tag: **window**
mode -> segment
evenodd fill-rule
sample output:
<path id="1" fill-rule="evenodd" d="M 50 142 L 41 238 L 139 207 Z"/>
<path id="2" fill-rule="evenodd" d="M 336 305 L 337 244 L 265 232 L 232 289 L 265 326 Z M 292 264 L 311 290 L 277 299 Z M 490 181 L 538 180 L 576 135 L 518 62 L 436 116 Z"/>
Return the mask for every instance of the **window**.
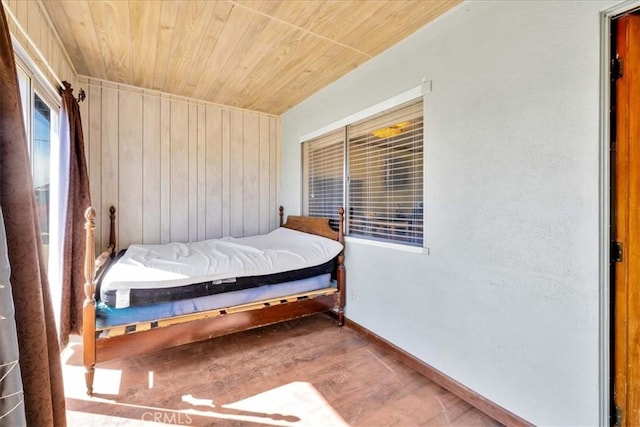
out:
<path id="1" fill-rule="evenodd" d="M 344 206 L 344 139 L 345 133 L 343 128 L 317 138 L 303 145 L 303 169 L 304 181 L 307 185 L 307 195 L 303 202 L 303 210 L 306 214 L 311 216 L 332 218 L 334 228 L 336 225 L 338 208 Z"/>
<path id="2" fill-rule="evenodd" d="M 42 100 L 37 94 L 34 95 L 33 124 L 33 131 L 34 135 L 31 156 L 36 205 L 38 214 L 43 244 L 48 246 L 49 240 L 49 221 L 50 199 L 50 167 L 51 141 L 51 110 Z"/>
<path id="3" fill-rule="evenodd" d="M 423 105 L 422 98 L 405 103 L 303 143 L 303 210 L 307 215 L 337 218 L 337 207 L 346 206 L 346 230 L 348 235 L 373 240 L 391 242 L 414 246 L 423 246 Z"/>
<path id="4" fill-rule="evenodd" d="M 45 263 L 48 259 L 49 245 L 51 175 L 51 149 L 52 143 L 57 137 L 57 108 L 52 108 L 56 104 L 45 95 L 45 91 L 41 89 L 26 67 L 21 66 L 19 62 L 17 69 L 21 100 L 32 173 L 36 206 L 40 227 L 45 258 Z"/>
<path id="5" fill-rule="evenodd" d="M 37 215 L 41 232 L 43 255 L 48 276 L 55 321 L 59 322 L 60 316 L 62 289 L 62 236 L 63 230 L 60 212 L 65 205 L 59 190 L 62 177 L 60 172 L 65 164 L 68 169 L 68 160 L 63 160 L 64 156 L 60 147 L 58 132 L 59 126 L 60 96 L 22 46 L 15 39 L 12 40 L 15 53 L 16 65 L 27 144 L 31 166 Z"/>

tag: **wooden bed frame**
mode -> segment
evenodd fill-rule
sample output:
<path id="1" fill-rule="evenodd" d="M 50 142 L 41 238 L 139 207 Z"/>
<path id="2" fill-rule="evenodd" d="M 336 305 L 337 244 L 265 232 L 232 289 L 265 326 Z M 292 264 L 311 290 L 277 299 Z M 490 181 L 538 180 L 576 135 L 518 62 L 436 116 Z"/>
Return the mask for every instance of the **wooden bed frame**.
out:
<path id="1" fill-rule="evenodd" d="M 85 211 L 86 251 L 84 272 L 85 278 L 85 299 L 83 309 L 83 363 L 85 367 L 85 378 L 88 396 L 93 394 L 95 364 L 113 359 L 129 357 L 238 332 L 328 311 L 337 310 L 339 327 L 344 325 L 344 310 L 346 299 L 346 276 L 344 264 L 344 250 L 339 255 L 334 275 L 338 287 L 303 293 L 275 299 L 157 320 L 151 328 L 148 322 L 101 329 L 96 328 L 96 279 L 116 255 L 115 206 L 110 208 L 110 233 L 109 246 L 96 259 L 94 233 L 96 211 L 90 207 Z M 344 245 L 344 234 L 343 229 L 344 209 L 339 209 L 339 228 L 337 232 L 330 228 L 328 219 L 288 215 L 287 222 L 283 225 L 283 208 L 279 207 L 280 226 L 337 240 Z M 110 334 L 115 329 L 116 333 Z"/>

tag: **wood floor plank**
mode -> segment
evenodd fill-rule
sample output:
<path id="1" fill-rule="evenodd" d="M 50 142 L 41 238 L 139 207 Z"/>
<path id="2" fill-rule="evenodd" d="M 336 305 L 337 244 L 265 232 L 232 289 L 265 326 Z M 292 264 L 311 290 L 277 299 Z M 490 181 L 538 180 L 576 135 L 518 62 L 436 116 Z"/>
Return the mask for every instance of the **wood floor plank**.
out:
<path id="1" fill-rule="evenodd" d="M 166 425 L 217 425 L 232 426 L 273 425 L 389 426 L 410 425 L 499 426 L 500 424 L 397 360 L 393 356 L 350 329 L 337 327 L 334 319 L 323 314 L 137 357 L 101 363 L 96 369 L 95 398 L 84 396 L 80 342 L 72 342 L 63 355 L 67 408 L 70 412 L 70 425 L 103 425 L 110 416 L 112 425 L 146 426 L 152 419 Z"/>

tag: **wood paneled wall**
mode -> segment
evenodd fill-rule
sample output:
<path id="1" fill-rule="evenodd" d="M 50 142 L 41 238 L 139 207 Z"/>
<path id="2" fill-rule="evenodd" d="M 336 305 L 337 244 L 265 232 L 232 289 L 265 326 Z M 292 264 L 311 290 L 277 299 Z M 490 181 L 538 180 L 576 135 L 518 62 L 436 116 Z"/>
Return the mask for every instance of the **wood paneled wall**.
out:
<path id="1" fill-rule="evenodd" d="M 230 235 L 235 237 L 267 232 L 277 226 L 280 117 L 222 106 L 80 76 L 80 85 L 88 94 L 81 107 L 90 178 L 92 202 L 99 215 L 97 235 L 101 237 L 101 246 L 107 241 L 108 207 L 113 204 L 118 210 L 117 232 L 119 249 L 131 243 L 151 243 L 200 240 Z"/>
<path id="2" fill-rule="evenodd" d="M 57 79 L 69 81 L 76 90 L 77 73 L 69 58 L 69 57 L 51 23 L 48 15 L 39 1 L 31 0 L 3 0 L 3 4 L 10 10 L 6 13 L 11 33 L 27 52 L 31 58 L 55 89 L 59 86 Z M 18 27 L 11 17 L 10 13 L 16 18 L 22 28 L 28 35 L 29 40 Z"/>

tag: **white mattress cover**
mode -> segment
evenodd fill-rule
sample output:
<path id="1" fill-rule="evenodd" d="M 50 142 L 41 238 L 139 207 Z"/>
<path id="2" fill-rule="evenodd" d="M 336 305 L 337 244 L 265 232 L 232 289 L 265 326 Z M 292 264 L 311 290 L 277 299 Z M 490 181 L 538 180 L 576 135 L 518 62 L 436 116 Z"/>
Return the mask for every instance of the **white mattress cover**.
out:
<path id="1" fill-rule="evenodd" d="M 108 271 L 102 281 L 101 288 L 103 292 L 116 290 L 116 308 L 129 307 L 129 289 L 165 288 L 209 281 L 219 282 L 232 281 L 237 277 L 266 275 L 316 266 L 329 261 L 340 253 L 342 246 L 339 242 L 319 236 L 281 227 L 267 234 L 249 237 L 214 239 L 196 242 L 153 245 L 131 245 L 123 256 Z"/>

